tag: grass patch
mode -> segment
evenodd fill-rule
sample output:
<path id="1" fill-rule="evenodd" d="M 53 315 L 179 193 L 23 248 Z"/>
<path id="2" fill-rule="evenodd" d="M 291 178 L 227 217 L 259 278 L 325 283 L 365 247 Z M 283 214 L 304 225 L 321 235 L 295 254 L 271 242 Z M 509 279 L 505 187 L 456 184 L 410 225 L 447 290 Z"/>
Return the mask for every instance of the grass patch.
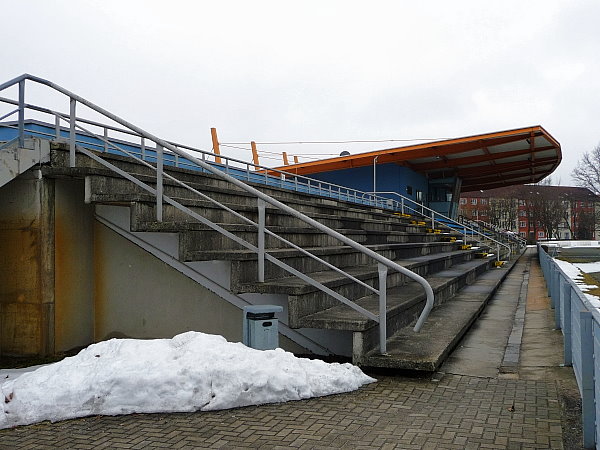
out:
<path id="1" fill-rule="evenodd" d="M 585 284 L 589 286 L 597 286 L 590 288 L 582 289 L 583 292 L 589 294 L 594 295 L 600 298 L 600 281 L 595 277 L 600 277 L 600 273 L 592 274 L 581 272 L 581 275 Z"/>

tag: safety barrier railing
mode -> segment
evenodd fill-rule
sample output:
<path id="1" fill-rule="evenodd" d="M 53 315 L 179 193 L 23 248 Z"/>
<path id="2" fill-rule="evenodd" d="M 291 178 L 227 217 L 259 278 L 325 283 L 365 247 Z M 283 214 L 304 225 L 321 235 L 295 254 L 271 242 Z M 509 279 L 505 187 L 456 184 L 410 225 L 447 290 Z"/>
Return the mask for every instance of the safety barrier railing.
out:
<path id="1" fill-rule="evenodd" d="M 508 260 L 513 252 L 510 246 L 486 235 L 473 228 L 458 222 L 428 207 L 402 195 L 396 192 L 390 191 L 376 191 L 378 192 L 365 193 L 365 195 L 385 194 L 397 196 L 400 200 L 388 199 L 388 202 L 392 202 L 393 207 L 401 212 L 410 211 L 424 217 L 431 221 L 431 229 L 435 228 L 435 224 L 445 225 L 452 224 L 458 227 L 459 231 L 463 234 L 465 245 L 467 242 L 467 235 L 477 235 L 496 244 L 496 257 L 499 262 L 501 258 L 500 247 L 508 249 L 505 255 Z"/>
<path id="2" fill-rule="evenodd" d="M 210 228 L 220 233 L 249 250 L 257 254 L 258 282 L 265 282 L 265 261 L 269 261 L 379 324 L 379 347 L 381 353 L 386 353 L 387 277 L 390 270 L 398 272 L 415 281 L 423 287 L 426 295 L 426 303 L 413 330 L 420 331 L 434 303 L 434 293 L 429 283 L 421 276 L 275 199 L 227 173 L 228 162 L 223 170 L 182 150 L 177 146 L 153 135 L 83 98 L 48 80 L 25 74 L 0 85 L 0 92 L 12 86 L 18 86 L 17 109 L 5 115 L 5 119 L 16 113 L 18 134 L 16 144 L 23 147 L 26 134 L 25 125 L 25 111 L 30 110 L 50 115 L 55 118 L 56 136 L 62 138 L 62 121 L 69 125 L 66 140 L 69 150 L 69 163 L 72 168 L 76 166 L 76 152 L 84 154 L 98 163 L 132 182 L 156 198 L 156 221 L 163 222 L 163 203 L 169 204 Z M 267 204 L 294 217 L 369 257 L 377 263 L 379 284 L 377 289 L 358 279 L 267 229 L 265 225 L 265 216 Z M 273 237 L 377 295 L 379 299 L 379 314 L 375 314 L 269 254 L 265 248 L 265 234 Z M 209 173 L 229 182 L 254 196 L 257 200 L 258 223 L 252 220 L 165 172 L 165 161 L 170 162 L 168 158 L 181 158 Z M 253 245 L 164 194 L 164 182 L 165 178 L 217 206 L 257 229 L 257 245 Z M 129 149 L 110 140 L 106 135 L 109 127 L 89 120 L 83 120 L 76 115 L 77 104 L 84 106 L 127 129 L 129 133 L 154 144 L 156 162 L 153 164 L 135 155 Z M 66 96 L 69 100 L 69 113 L 64 113 L 24 102 L 26 81 L 46 86 Z M 99 156 L 110 149 L 119 151 L 156 172 L 155 187 L 151 186 Z M 103 149 L 89 150 L 83 146 L 77 134 L 101 141 Z M 100 135 L 92 132 L 85 126 L 99 126 L 105 131 Z M 249 173 L 250 163 L 244 162 Z M 262 168 L 266 175 L 268 168 Z M 14 104 L 15 100 L 8 102 Z"/>
<path id="3" fill-rule="evenodd" d="M 596 448 L 600 443 L 600 312 L 592 305 L 587 297 L 576 284 L 544 249 L 544 244 L 537 245 L 540 264 L 543 272 L 555 317 L 555 327 L 562 331 L 564 347 L 564 366 L 572 366 L 582 400 L 583 432 L 584 448 Z"/>
<path id="4" fill-rule="evenodd" d="M 508 241 L 515 243 L 520 248 L 524 248 L 527 244 L 527 240 L 514 233 L 508 233 L 504 231 L 499 227 L 487 222 L 479 220 L 475 220 L 459 214 L 457 221 L 462 224 L 466 224 L 474 228 L 478 227 L 488 232 L 493 233 L 499 238 Z"/>

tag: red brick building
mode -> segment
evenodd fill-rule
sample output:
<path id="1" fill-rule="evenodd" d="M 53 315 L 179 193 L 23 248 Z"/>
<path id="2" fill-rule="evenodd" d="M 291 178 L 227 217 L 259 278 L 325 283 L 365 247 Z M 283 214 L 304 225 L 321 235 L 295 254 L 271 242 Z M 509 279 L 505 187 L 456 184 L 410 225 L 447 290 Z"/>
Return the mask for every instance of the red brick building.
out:
<path id="1" fill-rule="evenodd" d="M 459 214 L 470 219 L 488 223 L 517 233 L 531 243 L 541 239 L 598 239 L 600 235 L 598 216 L 600 212 L 600 197 L 586 188 L 576 187 L 533 185 L 519 185 L 488 190 L 462 193 L 459 203 Z"/>

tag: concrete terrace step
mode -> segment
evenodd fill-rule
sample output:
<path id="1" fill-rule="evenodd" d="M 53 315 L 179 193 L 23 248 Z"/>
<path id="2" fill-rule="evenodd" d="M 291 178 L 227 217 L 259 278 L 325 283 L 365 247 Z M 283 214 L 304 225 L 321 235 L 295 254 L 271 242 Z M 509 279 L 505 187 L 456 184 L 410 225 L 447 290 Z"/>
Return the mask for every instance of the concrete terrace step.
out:
<path id="1" fill-rule="evenodd" d="M 131 197 L 123 196 L 119 198 L 112 198 L 110 202 L 100 202 L 104 203 L 130 203 L 132 207 L 131 221 L 132 231 L 160 231 L 163 226 L 171 227 L 180 226 L 184 229 L 193 229 L 191 224 L 199 224 L 196 220 L 187 214 L 168 204 L 163 207 L 163 223 L 168 225 L 159 225 L 156 221 L 156 208 L 154 200 L 148 196 L 140 197 Z M 410 224 L 407 220 L 390 214 L 375 218 L 347 216 L 344 211 L 334 214 L 311 213 L 306 215 L 326 226 L 333 229 L 348 229 L 378 232 L 396 231 L 410 233 L 425 233 L 427 227 Z M 215 223 L 246 224 L 244 220 L 207 201 L 188 201 L 182 200 L 182 204 Z M 306 227 L 305 222 L 275 208 L 266 207 L 266 227 Z M 230 208 L 256 223 L 258 219 L 258 212 L 256 207 L 241 205 L 225 204 Z M 459 236 L 456 232 L 448 235 Z"/>
<path id="2" fill-rule="evenodd" d="M 500 284 L 517 262 L 517 258 L 503 268 L 490 270 L 478 277 L 476 281 L 461 290 L 451 299 L 433 310 L 420 333 L 412 332 L 412 324 L 398 331 L 388 339 L 386 356 L 379 354 L 377 350 L 372 350 L 355 362 L 365 367 L 377 367 L 421 371 L 436 371 L 479 315 Z"/>
<path id="3" fill-rule="evenodd" d="M 279 191 L 269 194 L 274 198 L 297 210 L 306 214 L 322 214 L 335 215 L 342 214 L 346 217 L 377 219 L 388 219 L 390 215 L 396 219 L 407 220 L 382 209 L 348 202 L 339 202 L 332 199 L 313 197 L 306 199 L 299 195 L 295 196 L 285 195 Z M 86 185 L 92 202 L 124 202 L 129 195 L 136 199 L 144 199 L 153 200 L 153 196 L 139 186 L 134 185 L 128 180 L 115 176 L 107 176 L 103 173 L 102 175 L 86 175 Z M 233 186 L 229 188 L 208 186 L 198 182 L 189 182 L 190 186 L 218 202 L 229 205 L 242 205 L 256 208 L 256 196 Z M 198 200 L 203 200 L 201 196 L 174 183 L 169 180 L 164 180 L 164 194 L 179 201 L 181 203 Z M 150 186 L 154 186 L 155 181 L 152 177 L 137 176 L 143 181 L 147 182 Z M 203 176 L 199 175 L 201 181 Z M 266 208 L 271 208 L 268 204 Z"/>
<path id="4" fill-rule="evenodd" d="M 131 231 L 142 232 L 161 232 L 180 233 L 180 241 L 188 251 L 210 251 L 215 249 L 230 250 L 242 250 L 244 247 L 213 229 L 200 223 L 148 222 L 137 223 Z M 429 233 L 422 233 L 398 231 L 380 231 L 349 229 L 337 229 L 336 231 L 357 242 L 364 245 L 390 244 L 416 242 L 439 242 L 444 235 Z M 311 227 L 291 226 L 284 227 L 278 226 L 268 226 L 268 230 L 301 247 L 330 246 L 345 245 L 339 240 Z M 218 225 L 253 245 L 257 245 L 257 227 L 253 225 L 220 223 Z M 266 234 L 266 248 L 290 248 L 280 240 Z"/>
<path id="5" fill-rule="evenodd" d="M 472 283 L 478 275 L 486 271 L 490 265 L 490 260 L 475 260 L 455 265 L 450 269 L 424 277 L 430 284 L 435 294 L 436 306 L 442 304 L 457 291 L 467 284 Z M 377 322 L 367 318 L 355 310 L 345 305 L 341 304 L 332 308 L 306 316 L 298 321 L 301 326 L 309 328 L 336 329 L 341 330 L 364 331 L 377 326 Z M 416 314 L 406 314 L 413 306 L 423 304 L 418 308 L 417 315 L 421 311 L 426 297 L 423 287 L 414 281 L 409 281 L 405 285 L 389 289 L 387 293 L 387 318 L 397 326 L 403 326 L 412 322 Z M 355 301 L 358 305 L 377 315 L 379 314 L 379 296 L 374 294 Z M 394 316 L 404 313 L 404 323 L 400 324 Z"/>
<path id="6" fill-rule="evenodd" d="M 232 278 L 232 291 L 239 293 L 283 294 L 288 296 L 290 326 L 298 328 L 302 326 L 300 321 L 307 316 L 340 305 L 340 302 L 300 278 L 289 275 L 262 283 L 250 282 L 237 284 Z M 437 254 L 395 262 L 420 275 L 426 277 L 452 267 L 472 260 L 472 255 L 467 252 L 458 251 L 444 254 Z M 307 274 L 313 279 L 349 299 L 354 301 L 374 294 L 370 289 L 335 271 L 327 270 Z M 378 287 L 378 273 L 376 264 L 346 268 L 346 272 L 369 286 Z M 387 278 L 388 291 L 398 286 L 403 286 L 411 281 L 407 276 L 391 270 Z M 487 260 L 477 260 L 485 264 Z"/>
<path id="7" fill-rule="evenodd" d="M 444 269 L 445 259 L 451 259 L 455 256 L 462 258 L 466 255 L 473 259 L 473 252 L 458 250 L 456 245 L 445 243 L 408 243 L 406 244 L 391 244 L 368 246 L 380 255 L 394 261 L 400 261 L 408 264 L 415 263 L 419 257 L 425 257 L 429 255 L 438 255 Z M 232 261 L 232 286 L 242 283 L 250 283 L 255 282 L 258 268 L 256 253 L 245 250 L 232 250 L 228 251 L 194 252 L 194 257 L 186 256 L 185 260 L 191 261 L 214 260 L 227 260 Z M 341 269 L 361 267 L 375 264 L 374 260 L 369 256 L 348 246 L 335 246 L 333 247 L 318 247 L 305 249 L 312 254 Z M 271 249 L 266 252 L 284 263 L 303 273 L 307 274 L 329 270 L 321 261 L 293 249 Z M 280 282 L 282 278 L 290 276 L 288 272 L 277 265 L 267 260 L 265 267 L 265 279 Z M 433 264 L 428 258 L 424 263 Z"/>

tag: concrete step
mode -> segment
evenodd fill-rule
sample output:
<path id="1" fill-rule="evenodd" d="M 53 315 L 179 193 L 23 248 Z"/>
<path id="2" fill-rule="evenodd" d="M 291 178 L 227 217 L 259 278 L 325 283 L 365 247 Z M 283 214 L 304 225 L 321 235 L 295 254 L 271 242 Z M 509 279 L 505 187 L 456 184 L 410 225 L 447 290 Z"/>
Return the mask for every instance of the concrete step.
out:
<path id="1" fill-rule="evenodd" d="M 284 294 L 288 296 L 289 325 L 296 328 L 302 327 L 302 320 L 309 315 L 323 311 L 330 308 L 339 306 L 340 302 L 301 279 L 293 276 L 287 276 L 279 279 L 260 283 L 255 282 L 238 284 L 232 282 L 232 289 L 239 293 Z M 396 262 L 414 272 L 425 277 L 472 260 L 472 255 L 468 252 L 459 251 L 442 254 L 436 254 Z M 334 271 L 329 270 L 307 274 L 312 278 L 338 293 L 353 301 L 373 295 L 372 291 L 366 287 L 361 285 Z M 378 287 L 378 273 L 376 264 L 347 268 L 346 272 L 372 287 Z M 387 278 L 388 289 L 406 285 L 411 279 L 397 272 L 391 272 Z"/>
<path id="2" fill-rule="evenodd" d="M 413 323 L 399 330 L 387 340 L 387 355 L 380 355 L 378 349 L 372 350 L 354 361 L 358 364 L 367 367 L 376 367 L 420 371 L 434 371 L 438 369 L 449 354 L 479 315 L 500 284 L 516 264 L 516 259 L 500 269 L 490 270 L 481 275 L 471 284 L 463 288 L 451 299 L 433 310 L 420 333 L 412 332 Z"/>
<path id="3" fill-rule="evenodd" d="M 213 251 L 197 251 L 186 254 L 180 255 L 184 261 L 195 261 L 228 260 L 233 261 L 232 270 L 238 283 L 250 283 L 255 281 L 258 268 L 257 254 L 249 250 L 215 250 Z M 410 243 L 371 245 L 367 247 L 390 260 L 397 261 L 412 262 L 415 258 L 430 255 L 443 255 L 458 251 L 459 245 L 453 243 L 433 242 L 431 243 Z M 332 246 L 330 247 L 311 247 L 303 249 L 340 269 L 366 266 L 374 264 L 373 259 L 364 253 L 347 246 Z M 307 274 L 329 270 L 322 262 L 295 249 L 268 249 L 267 253 L 295 269 Z M 273 263 L 266 261 L 265 266 L 265 280 L 279 280 L 290 275 L 286 271 Z M 464 251 L 472 255 L 472 251 Z"/>
<path id="4" fill-rule="evenodd" d="M 132 207 L 131 223 L 132 231 L 161 231 L 176 227 L 187 230 L 203 229 L 205 228 L 189 215 L 170 205 L 163 205 L 163 223 L 156 222 L 156 207 L 151 198 L 122 196 L 113 201 L 119 203 L 130 203 Z M 361 230 L 373 232 L 384 232 L 393 231 L 409 233 L 426 233 L 426 227 L 411 224 L 405 220 L 391 214 L 378 218 L 361 218 L 346 216 L 343 211 L 338 214 L 307 214 L 313 219 L 332 229 L 344 229 Z M 183 204 L 214 223 L 248 224 L 244 220 L 206 201 L 183 201 Z M 267 207 L 266 214 L 266 227 L 306 227 L 306 223 L 277 209 Z M 226 205 L 255 223 L 258 221 L 258 213 L 256 208 L 240 205 Z"/>
<path id="5" fill-rule="evenodd" d="M 410 324 L 422 310 L 426 297 L 422 286 L 414 281 L 409 281 L 404 285 L 387 290 L 387 303 L 388 333 L 393 334 L 396 328 Z M 490 268 L 492 261 L 488 260 L 474 260 L 454 265 L 449 269 L 423 277 L 430 283 L 435 294 L 436 307 L 443 303 L 460 289 L 467 284 L 473 283 L 476 278 Z M 347 330 L 364 332 L 373 327 L 377 327 L 377 322 L 367 318 L 355 310 L 345 305 L 341 304 L 334 307 L 304 317 L 299 320 L 299 324 L 304 327 L 311 328 Z M 374 294 L 357 300 L 358 305 L 377 315 L 379 314 L 379 296 Z M 408 313 L 412 309 L 416 309 L 416 315 Z M 396 316 L 402 316 L 399 320 Z"/>
<path id="6" fill-rule="evenodd" d="M 288 195 L 283 196 L 281 192 L 275 192 L 273 197 L 298 211 L 308 215 L 316 214 L 331 215 L 368 220 L 389 220 L 391 215 L 397 222 L 410 223 L 407 218 L 395 216 L 391 213 L 378 208 L 366 208 L 361 205 L 344 202 L 340 203 L 333 200 L 313 197 L 309 201 L 300 196 L 295 197 Z M 88 202 L 112 203 L 117 202 L 121 203 L 129 200 L 146 199 L 153 202 L 153 197 L 145 190 L 123 178 L 103 175 L 86 175 L 86 194 Z M 257 204 L 255 196 L 239 189 L 208 186 L 198 182 L 192 182 L 190 186 L 219 203 L 225 204 L 236 209 L 240 206 L 255 208 Z M 193 201 L 200 200 L 211 201 L 169 180 L 164 180 L 164 194 L 186 205 L 194 205 Z M 151 177 L 137 176 L 154 188 L 155 180 Z"/>
<path id="7" fill-rule="evenodd" d="M 245 248 L 240 244 L 218 232 L 204 226 L 197 229 L 182 232 L 180 227 L 174 226 L 163 230 L 180 231 L 180 243 L 181 253 L 188 255 L 194 260 L 194 254 L 205 254 L 210 251 L 221 250 L 241 250 Z M 337 229 L 336 231 L 353 240 L 364 245 L 374 245 L 412 243 L 431 243 L 440 241 L 440 235 L 428 233 L 413 233 L 394 231 L 381 232 L 347 229 Z M 303 248 L 312 247 L 321 247 L 344 246 L 343 242 L 314 228 L 298 227 L 268 227 L 269 231 L 294 244 Z M 258 245 L 258 237 L 257 226 L 238 224 L 234 225 L 226 224 L 217 224 L 252 245 Z M 266 233 L 264 246 L 268 249 L 274 249 L 291 248 L 287 243 Z"/>
<path id="8" fill-rule="evenodd" d="M 119 179 L 115 174 L 98 163 L 81 154 L 76 155 L 77 167 L 70 169 L 68 146 L 62 143 L 53 143 L 51 145 L 51 160 L 52 164 L 44 169 L 44 175 L 51 177 L 81 177 L 99 175 Z M 307 205 L 317 206 L 321 205 L 345 209 L 349 208 L 388 215 L 390 211 L 366 205 L 362 205 L 357 202 L 340 200 L 326 197 L 328 193 L 324 191 L 324 196 L 293 191 L 273 185 L 268 186 L 263 184 L 249 182 L 246 183 L 269 195 L 287 204 L 288 201 L 303 202 Z M 215 192 L 236 192 L 244 197 L 248 195 L 245 191 L 215 175 L 208 173 L 165 166 L 165 172 L 172 175 L 179 180 L 189 184 L 194 187 L 199 187 L 203 190 Z M 102 154 L 102 157 L 126 172 L 132 174 L 153 186 L 157 175 L 154 170 L 127 157 L 109 154 Z M 175 186 L 171 181 L 165 178 L 164 182 L 166 187 Z"/>

